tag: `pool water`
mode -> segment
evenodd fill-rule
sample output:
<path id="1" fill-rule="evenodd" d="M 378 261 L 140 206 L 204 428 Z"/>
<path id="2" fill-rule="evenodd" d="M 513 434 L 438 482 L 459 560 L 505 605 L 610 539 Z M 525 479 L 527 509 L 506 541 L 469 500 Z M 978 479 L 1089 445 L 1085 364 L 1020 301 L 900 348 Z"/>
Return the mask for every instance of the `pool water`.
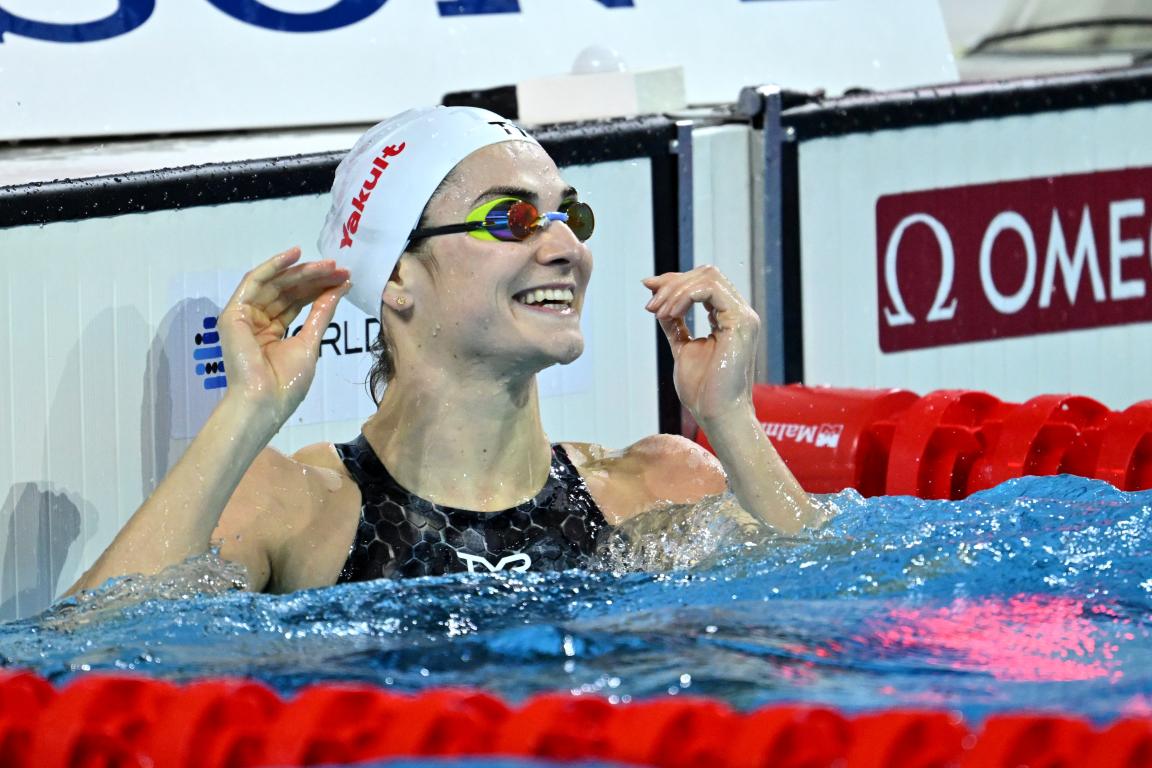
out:
<path id="1" fill-rule="evenodd" d="M 717 697 L 743 710 L 780 702 L 819 702 L 851 712 L 900 706 L 956 708 L 975 724 L 992 711 L 1017 710 L 1078 712 L 1102 723 L 1152 709 L 1152 493 L 1124 493 L 1098 481 L 1062 476 L 1015 480 L 956 503 L 900 497 L 862 498 L 850 491 L 823 499 L 840 512 L 824 530 L 800 538 L 763 542 L 717 515 L 723 504 L 700 505 L 694 520 L 681 509 L 657 511 L 675 522 L 671 536 L 633 530 L 629 546 L 617 545 L 601 569 L 547 574 L 474 574 L 344 585 L 281 596 L 250 594 L 231 587 L 238 574 L 211 556 L 197 558 L 153 580 L 129 579 L 58 605 L 38 617 L 0 625 L 0 657 L 5 665 L 31 668 L 57 682 L 91 670 L 126 670 L 176 681 L 214 675 L 261 679 L 285 694 L 316 681 L 368 681 L 405 692 L 446 685 L 481 687 L 515 702 L 542 690 L 602 695 L 616 701 L 690 694 Z"/>

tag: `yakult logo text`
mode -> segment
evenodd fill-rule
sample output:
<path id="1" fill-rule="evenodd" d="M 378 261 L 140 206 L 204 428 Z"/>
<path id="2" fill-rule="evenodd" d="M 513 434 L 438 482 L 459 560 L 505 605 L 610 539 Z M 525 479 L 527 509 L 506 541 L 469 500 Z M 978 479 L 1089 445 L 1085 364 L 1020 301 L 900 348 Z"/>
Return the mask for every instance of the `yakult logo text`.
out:
<path id="1" fill-rule="evenodd" d="M 388 158 L 398 156 L 405 148 L 407 143 L 402 143 L 398 146 L 389 145 L 374 159 L 369 171 L 369 176 L 364 182 L 358 194 L 351 199 L 351 206 L 353 210 L 343 226 L 342 237 L 339 248 L 351 247 L 353 243 L 352 237 L 357 232 L 363 211 L 381 175 L 389 166 Z"/>
<path id="2" fill-rule="evenodd" d="M 844 428 L 844 424 L 825 424 L 817 425 L 790 423 L 762 422 L 762 427 L 766 435 L 773 440 L 789 440 L 799 443 L 806 443 L 811 444 L 818 448 L 823 447 L 836 448 Z"/>
<path id="3" fill-rule="evenodd" d="M 1148 195 L 1152 193 L 1152 167 L 934 190 L 881 197 L 876 206 L 879 341 L 885 352 L 1152 320 L 1152 225 Z"/>

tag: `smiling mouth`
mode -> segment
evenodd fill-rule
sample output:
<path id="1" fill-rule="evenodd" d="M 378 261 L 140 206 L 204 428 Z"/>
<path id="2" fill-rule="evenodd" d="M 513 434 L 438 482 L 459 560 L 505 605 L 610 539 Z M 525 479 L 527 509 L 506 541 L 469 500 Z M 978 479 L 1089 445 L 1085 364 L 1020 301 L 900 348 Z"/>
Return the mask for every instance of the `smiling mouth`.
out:
<path id="1" fill-rule="evenodd" d="M 514 299 L 519 303 L 533 309 L 562 313 L 572 312 L 575 295 L 573 291 L 567 288 L 555 288 L 553 289 L 536 289 L 525 291 L 515 295 Z"/>

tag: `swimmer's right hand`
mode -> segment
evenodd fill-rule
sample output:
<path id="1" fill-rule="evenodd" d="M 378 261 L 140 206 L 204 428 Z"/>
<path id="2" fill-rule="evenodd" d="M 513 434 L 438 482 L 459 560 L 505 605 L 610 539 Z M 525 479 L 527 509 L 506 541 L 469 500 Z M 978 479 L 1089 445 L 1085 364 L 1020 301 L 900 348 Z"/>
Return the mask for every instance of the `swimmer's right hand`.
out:
<path id="1" fill-rule="evenodd" d="M 295 265 L 301 255 L 301 249 L 294 247 L 264 262 L 247 273 L 221 313 L 218 324 L 223 344 L 228 398 L 242 400 L 259 411 L 272 428 L 280 428 L 306 395 L 314 374 L 320 343 L 340 299 L 351 287 L 348 270 L 329 260 Z M 308 303 L 312 307 L 298 335 L 286 337 L 290 324 Z"/>

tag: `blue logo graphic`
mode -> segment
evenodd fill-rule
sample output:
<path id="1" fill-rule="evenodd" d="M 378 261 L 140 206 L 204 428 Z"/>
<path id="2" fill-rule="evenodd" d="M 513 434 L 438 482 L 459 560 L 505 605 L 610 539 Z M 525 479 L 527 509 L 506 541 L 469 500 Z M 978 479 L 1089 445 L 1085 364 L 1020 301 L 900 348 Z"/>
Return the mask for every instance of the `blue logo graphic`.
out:
<path id="1" fill-rule="evenodd" d="M 221 11 L 238 20 L 255 26 L 277 31 L 301 33 L 327 31 L 350 26 L 367 18 L 384 6 L 387 0 L 343 0 L 324 10 L 310 13 L 293 13 L 270 8 L 257 0 L 207 0 Z"/>
<path id="2" fill-rule="evenodd" d="M 210 316 L 203 319 L 203 332 L 195 334 L 195 342 L 197 347 L 193 352 L 193 358 L 198 362 L 195 369 L 197 375 L 203 377 L 203 387 L 207 390 L 219 389 L 227 386 L 223 359 L 222 348 L 219 343 L 219 333 L 215 330 L 217 326 L 217 316 Z"/>
<path id="3" fill-rule="evenodd" d="M 308 33 L 328 31 L 348 27 L 366 19 L 382 8 L 389 0 L 340 0 L 328 8 L 314 12 L 296 13 L 269 7 L 259 0 L 206 0 L 209 4 L 236 20 L 269 30 L 292 33 Z M 73 24 L 44 22 L 22 17 L 0 8 L 0 45 L 7 34 L 57 43 L 82 43 L 110 39 L 132 32 L 149 20 L 155 11 L 157 0 L 118 0 L 116 10 L 101 19 Z M 435 0 L 440 17 L 512 13 L 521 13 L 520 0 Z M 634 8 L 634 0 L 593 0 L 608 9 Z M 741 2 L 753 2 L 761 0 L 741 0 Z"/>
<path id="4" fill-rule="evenodd" d="M 0 44 L 6 33 L 46 41 L 66 43 L 82 43 L 109 39 L 129 33 L 144 24 L 153 15 L 156 0 L 119 0 L 116 11 L 103 18 L 85 23 L 68 24 L 41 22 L 17 16 L 0 8 Z"/>

